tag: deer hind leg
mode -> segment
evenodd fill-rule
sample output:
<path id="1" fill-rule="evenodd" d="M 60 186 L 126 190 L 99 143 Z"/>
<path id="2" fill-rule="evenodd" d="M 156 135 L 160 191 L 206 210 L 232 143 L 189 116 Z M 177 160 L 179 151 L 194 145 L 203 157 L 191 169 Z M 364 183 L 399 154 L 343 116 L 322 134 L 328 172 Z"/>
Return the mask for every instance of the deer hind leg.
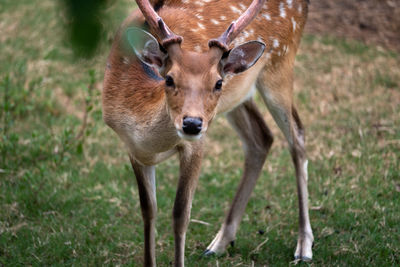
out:
<path id="1" fill-rule="evenodd" d="M 214 254 L 220 254 L 224 252 L 229 243 L 233 242 L 235 238 L 237 230 L 244 212 L 249 198 L 259 176 L 268 153 L 273 141 L 273 137 L 271 132 L 265 123 L 262 116 L 252 100 L 249 100 L 227 114 L 228 120 L 238 134 L 242 141 L 245 154 L 245 162 L 243 175 L 235 196 L 224 222 L 220 230 L 203 255 L 208 256 Z"/>
<path id="2" fill-rule="evenodd" d="M 131 164 L 135 174 L 138 187 L 141 208 L 144 225 L 144 241 L 145 245 L 144 258 L 144 266 L 156 266 L 155 247 L 155 230 L 157 207 L 156 197 L 155 178 L 155 166 L 144 166 L 135 161 L 131 156 L 130 158 Z"/>
<path id="3" fill-rule="evenodd" d="M 297 247 L 294 255 L 296 259 L 307 261 L 312 260 L 312 250 L 313 236 L 309 218 L 308 205 L 308 195 L 307 182 L 308 178 L 307 167 L 308 162 L 306 157 L 304 131 L 303 126 L 296 110 L 292 102 L 292 88 L 293 84 L 291 75 L 286 75 L 282 68 L 280 71 L 270 72 L 265 72 L 258 78 L 257 87 L 262 96 L 264 101 L 277 124 L 284 134 L 288 142 L 292 158 L 295 168 L 296 177 L 299 208 L 299 231 Z"/>

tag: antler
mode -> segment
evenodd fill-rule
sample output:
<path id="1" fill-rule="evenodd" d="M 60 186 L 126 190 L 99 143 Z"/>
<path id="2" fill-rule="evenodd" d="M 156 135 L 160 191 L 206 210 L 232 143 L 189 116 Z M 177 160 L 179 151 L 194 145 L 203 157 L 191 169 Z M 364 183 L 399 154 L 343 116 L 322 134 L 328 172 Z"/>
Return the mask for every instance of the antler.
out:
<path id="1" fill-rule="evenodd" d="M 183 39 L 181 36 L 174 34 L 164 22 L 161 17 L 157 14 L 152 6 L 149 2 L 150 1 L 135 0 L 138 6 L 145 18 L 151 28 L 156 31 L 156 33 L 160 39 L 161 45 L 165 48 L 169 45 L 173 43 L 181 43 Z"/>
<path id="2" fill-rule="evenodd" d="M 227 30 L 220 36 L 216 39 L 211 39 L 208 44 L 210 48 L 214 46 L 221 48 L 224 52 L 229 50 L 229 45 L 237 36 L 257 15 L 261 9 L 264 4 L 266 0 L 253 0 L 253 1 L 246 11 L 235 21 L 231 23 Z"/>

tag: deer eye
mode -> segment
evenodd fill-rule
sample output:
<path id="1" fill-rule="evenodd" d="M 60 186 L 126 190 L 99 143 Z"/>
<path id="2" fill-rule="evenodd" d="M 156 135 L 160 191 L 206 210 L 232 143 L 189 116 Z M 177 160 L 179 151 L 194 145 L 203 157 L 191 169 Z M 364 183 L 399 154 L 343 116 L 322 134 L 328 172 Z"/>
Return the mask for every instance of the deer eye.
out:
<path id="1" fill-rule="evenodd" d="M 165 82 L 166 86 L 171 87 L 175 86 L 174 85 L 174 81 L 172 77 L 168 75 L 167 75 L 165 79 Z"/>
<path id="2" fill-rule="evenodd" d="M 223 81 L 224 80 L 218 80 L 215 85 L 214 91 L 215 90 L 216 91 L 220 91 L 222 87 Z"/>

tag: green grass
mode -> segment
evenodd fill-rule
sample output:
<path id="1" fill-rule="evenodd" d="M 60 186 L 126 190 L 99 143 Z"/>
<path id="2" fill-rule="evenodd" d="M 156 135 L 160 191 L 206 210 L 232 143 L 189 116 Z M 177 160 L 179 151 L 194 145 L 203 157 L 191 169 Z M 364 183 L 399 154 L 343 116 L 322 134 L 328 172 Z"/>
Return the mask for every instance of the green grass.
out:
<path id="1" fill-rule="evenodd" d="M 0 27 L 0 151 L 0 265 L 8 266 L 85 265 L 123 265 L 140 266 L 143 258 L 143 229 L 136 185 L 124 147 L 113 132 L 102 123 L 100 93 L 104 66 L 110 46 L 110 38 L 131 8 L 131 1 L 119 1 L 107 9 L 105 32 L 95 58 L 86 61 L 75 58 L 66 39 L 60 8 L 53 0 L 39 1 L 5 1 L 0 7 L 1 22 Z M 295 93 L 299 111 L 307 130 L 307 148 L 310 161 L 309 167 L 310 215 L 315 237 L 314 260 L 308 265 L 323 266 L 400 266 L 400 108 L 400 55 L 354 41 L 308 35 L 304 38 L 295 68 Z M 223 117 L 217 118 L 210 130 L 206 157 L 192 209 L 192 218 L 208 222 L 209 226 L 192 222 L 189 227 L 186 248 L 186 266 L 288 266 L 293 259 L 297 233 L 297 200 L 294 173 L 286 143 L 265 108 L 261 106 L 267 122 L 276 136 L 274 145 L 248 206 L 233 248 L 221 257 L 203 260 L 199 257 L 218 230 L 240 179 L 243 159 L 240 142 Z M 157 230 L 157 260 L 160 266 L 169 266 L 173 258 L 173 240 L 171 216 L 178 171 L 177 159 L 173 158 L 157 166 L 158 221 Z M 87 126 L 79 137 L 85 112 L 88 116 Z M 257 252 L 256 247 L 266 240 Z"/>

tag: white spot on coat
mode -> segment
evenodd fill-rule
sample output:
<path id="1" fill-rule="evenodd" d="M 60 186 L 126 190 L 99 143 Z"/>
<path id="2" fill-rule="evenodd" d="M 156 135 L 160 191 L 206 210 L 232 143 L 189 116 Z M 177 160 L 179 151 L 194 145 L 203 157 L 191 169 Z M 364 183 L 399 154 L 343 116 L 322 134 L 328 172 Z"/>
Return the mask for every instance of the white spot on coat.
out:
<path id="1" fill-rule="evenodd" d="M 288 8 L 292 8 L 293 0 L 287 0 L 286 3 L 287 1 Z"/>
<path id="2" fill-rule="evenodd" d="M 284 4 L 285 3 L 281 2 L 279 8 L 280 12 L 280 16 L 283 18 L 287 17 L 286 16 L 286 12 L 285 9 Z"/>
<path id="3" fill-rule="evenodd" d="M 279 47 L 279 43 L 278 39 L 273 39 L 273 46 L 274 48 L 278 48 Z"/>
<path id="4" fill-rule="evenodd" d="M 214 19 L 209 20 L 214 24 L 216 25 L 220 24 L 218 23 L 220 22 Z"/>
<path id="5" fill-rule="evenodd" d="M 204 3 L 199 1 L 196 1 L 195 4 L 200 6 L 204 6 Z"/>
<path id="6" fill-rule="evenodd" d="M 298 12 L 301 13 L 302 13 L 302 7 L 301 3 L 298 7 Z"/>
<path id="7" fill-rule="evenodd" d="M 266 20 L 270 21 L 271 19 L 270 15 L 268 13 L 264 13 L 263 15 L 262 13 L 262 18 L 263 16 Z"/>
<path id="8" fill-rule="evenodd" d="M 203 20 L 203 16 L 202 16 L 199 14 L 195 14 L 196 18 L 200 19 L 198 20 Z"/>
<path id="9" fill-rule="evenodd" d="M 222 15 L 221 17 L 220 15 L 220 20 L 226 20 L 226 16 Z"/>
<path id="10" fill-rule="evenodd" d="M 205 29 L 205 26 L 201 23 L 199 22 L 197 23 L 200 29 Z"/>
<path id="11" fill-rule="evenodd" d="M 283 50 L 283 54 L 287 54 L 289 51 L 289 47 L 286 45 L 284 45 Z"/>
<path id="12" fill-rule="evenodd" d="M 291 21 L 293 25 L 293 32 L 295 32 L 297 24 L 296 23 L 295 19 L 294 19 L 292 16 Z"/>
<path id="13" fill-rule="evenodd" d="M 239 4 L 240 8 L 244 11 L 246 10 L 246 6 L 244 4 L 240 3 Z"/>
<path id="14" fill-rule="evenodd" d="M 131 64 L 130 63 L 130 59 L 127 57 L 123 57 L 123 63 L 127 65 Z"/>
<path id="15" fill-rule="evenodd" d="M 230 6 L 231 10 L 235 13 L 239 14 L 243 14 L 242 13 L 238 8 L 234 6 Z"/>

